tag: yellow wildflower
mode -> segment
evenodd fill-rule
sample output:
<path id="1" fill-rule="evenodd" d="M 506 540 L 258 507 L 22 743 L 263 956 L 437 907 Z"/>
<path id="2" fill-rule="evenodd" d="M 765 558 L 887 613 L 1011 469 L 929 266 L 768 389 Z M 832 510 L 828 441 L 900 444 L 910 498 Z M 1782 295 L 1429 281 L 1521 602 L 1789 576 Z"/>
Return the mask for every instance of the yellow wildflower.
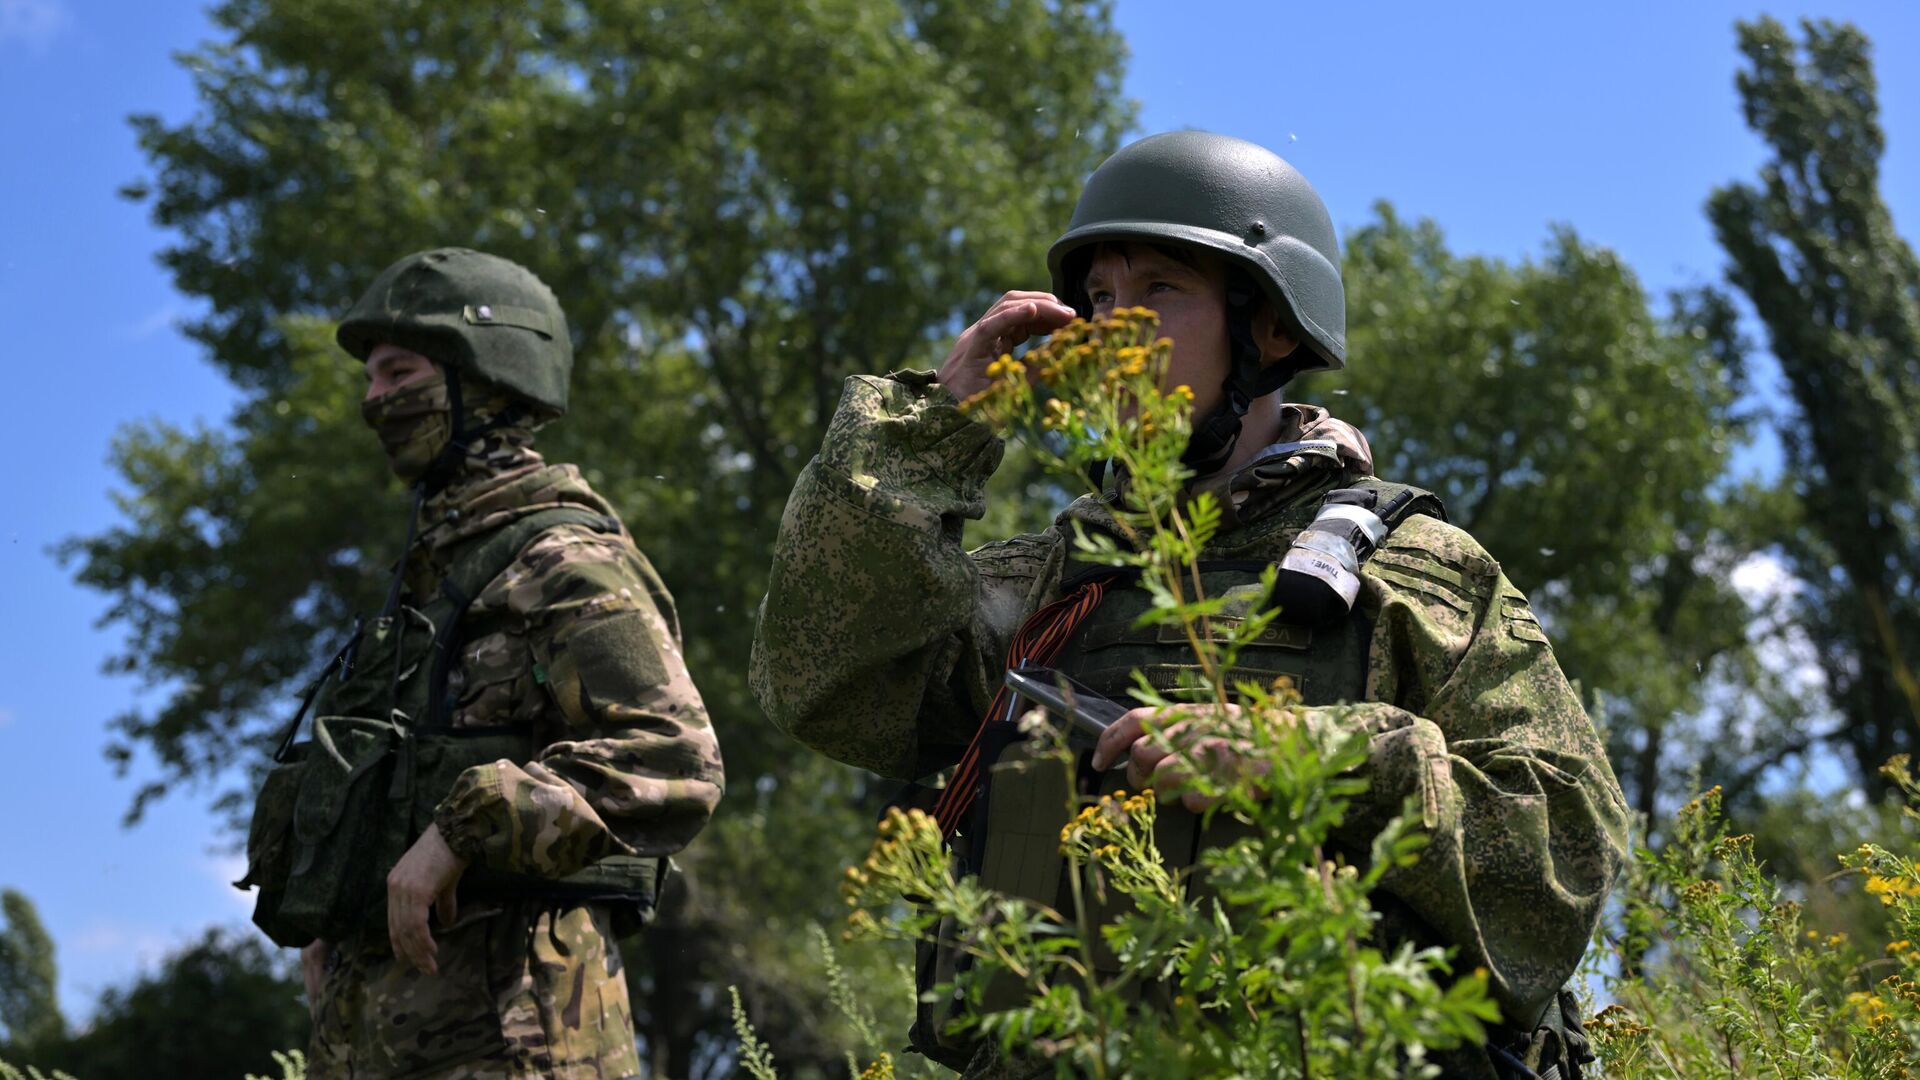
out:
<path id="1" fill-rule="evenodd" d="M 1709 880 L 1695 881 L 1683 889 L 1680 895 L 1682 902 L 1689 905 L 1697 905 L 1705 903 L 1721 893 L 1721 887 L 1717 882 Z"/>
<path id="2" fill-rule="evenodd" d="M 1875 874 L 1870 874 L 1865 887 L 1869 894 L 1879 896 L 1883 905 L 1891 905 L 1898 899 L 1920 896 L 1920 883 L 1908 877 L 1890 878 Z"/>

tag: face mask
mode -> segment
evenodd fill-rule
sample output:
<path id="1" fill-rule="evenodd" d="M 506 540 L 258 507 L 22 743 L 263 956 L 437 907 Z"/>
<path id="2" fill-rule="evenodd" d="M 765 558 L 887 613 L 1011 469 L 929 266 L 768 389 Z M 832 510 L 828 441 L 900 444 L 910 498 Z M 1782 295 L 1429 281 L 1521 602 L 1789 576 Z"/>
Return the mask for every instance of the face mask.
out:
<path id="1" fill-rule="evenodd" d="M 450 441 L 452 424 L 450 399 L 444 374 L 437 372 L 431 376 L 360 404 L 363 418 L 379 437 L 393 473 L 405 482 L 420 479 Z"/>

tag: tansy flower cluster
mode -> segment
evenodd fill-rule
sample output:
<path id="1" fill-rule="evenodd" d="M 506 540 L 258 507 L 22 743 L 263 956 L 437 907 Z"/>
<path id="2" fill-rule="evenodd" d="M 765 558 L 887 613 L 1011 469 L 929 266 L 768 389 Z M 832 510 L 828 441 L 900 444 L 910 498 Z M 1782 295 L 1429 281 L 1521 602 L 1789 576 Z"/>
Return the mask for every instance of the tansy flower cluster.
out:
<path id="1" fill-rule="evenodd" d="M 922 811 L 891 808 L 879 824 L 875 841 L 862 864 L 846 868 L 841 885 L 842 898 L 853 911 L 849 917 L 849 931 L 874 932 L 881 929 L 869 909 L 891 905 L 901 897 L 925 896 L 935 890 L 948 871 L 946 855 L 938 826 L 932 817 Z"/>
<path id="2" fill-rule="evenodd" d="M 1072 858 L 1096 864 L 1106 881 L 1122 892 L 1135 897 L 1153 897 L 1169 903 L 1177 899 L 1173 878 L 1164 865 L 1153 838 L 1158 806 L 1151 789 L 1132 795 L 1121 789 L 1081 809 L 1061 830 L 1061 851 Z"/>
<path id="3" fill-rule="evenodd" d="M 1168 428 L 1171 415 L 1187 416 L 1193 399 L 1192 388 L 1182 385 L 1163 393 L 1159 390 L 1171 355 L 1172 342 L 1157 338 L 1158 316 L 1147 308 L 1125 308 L 1099 320 L 1076 320 L 1053 334 L 1023 359 L 1004 354 L 987 365 L 988 387 L 962 402 L 962 409 L 1004 430 L 1027 428 L 1085 436 L 1104 420 L 1137 423 L 1139 435 L 1150 435 Z M 1090 417 L 1088 407 L 1092 402 L 1121 403 L 1126 416 Z"/>
<path id="4" fill-rule="evenodd" d="M 1920 895 L 1920 881 L 1910 877 L 1887 877 L 1876 874 L 1869 874 L 1865 887 L 1867 892 L 1880 898 L 1883 905 L 1891 905 L 1898 899 L 1912 898 Z"/>

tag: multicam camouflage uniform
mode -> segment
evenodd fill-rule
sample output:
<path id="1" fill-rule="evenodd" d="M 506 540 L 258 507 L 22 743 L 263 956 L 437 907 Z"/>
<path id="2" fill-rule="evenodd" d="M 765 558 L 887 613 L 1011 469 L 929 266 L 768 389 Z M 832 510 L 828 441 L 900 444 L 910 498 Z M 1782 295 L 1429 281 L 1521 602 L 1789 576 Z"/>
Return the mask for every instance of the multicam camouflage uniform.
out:
<path id="1" fill-rule="evenodd" d="M 1417 514 L 1400 524 L 1366 566 L 1358 609 L 1373 620 L 1360 722 L 1371 735 L 1367 793 L 1357 800 L 1344 827 L 1363 854 L 1370 835 L 1416 795 L 1432 840 L 1416 864 L 1388 872 L 1382 898 L 1458 949 L 1457 969 L 1484 968 L 1505 1016 L 1537 1017 L 1574 970 L 1624 857 L 1626 808 L 1605 754 L 1525 598 L 1467 532 Z M 851 379 L 819 454 L 803 472 L 786 509 L 752 657 L 751 684 L 772 721 L 805 744 L 838 760 L 901 779 L 925 776 L 959 760 L 999 682 L 1010 637 L 1029 614 L 1060 596 L 1075 521 L 1094 531 L 1111 525 L 1098 499 L 1069 505 L 1049 530 L 964 552 L 960 543 L 962 520 L 982 515 L 985 483 L 1003 455 L 1001 441 L 924 372 Z M 1327 492 L 1369 476 L 1373 461 L 1359 432 L 1311 407 L 1287 406 L 1275 446 L 1219 485 L 1232 513 L 1207 558 L 1269 561 L 1280 556 Z M 967 1075 L 1018 1075 L 1020 1070 L 984 1049 Z M 1483 1055 L 1448 1067 L 1452 1075 L 1492 1075 Z M 1301 439 L 1326 439 L 1335 448 L 1286 446 Z M 1309 709 L 1306 723 L 1332 723 L 1330 715 Z"/>
<path id="2" fill-rule="evenodd" d="M 652 567 L 627 535 L 562 524 L 543 533 L 475 598 L 463 621 L 464 643 L 449 682 L 454 727 L 527 727 L 545 749 L 524 767 L 504 760 L 465 771 L 440 806 L 435 819 L 452 850 L 475 866 L 557 879 L 610 854 L 666 855 L 683 847 L 703 826 L 721 793 L 722 773 L 718 746 L 681 656 L 674 604 Z M 384 932 L 372 928 L 334 944 L 316 1009 L 310 1068 L 315 1076 L 622 1077 L 639 1074 L 626 986 L 607 906 L 548 900 L 462 903 L 456 926 L 436 929 L 438 975 L 424 975 L 393 955 Z M 544 509 L 566 506 L 612 515 L 573 466 L 545 464 L 522 426 L 491 430 L 472 445 L 457 477 L 424 505 L 425 529 L 406 556 L 406 593 L 433 596 L 453 545 Z M 568 643 L 619 620 L 637 620 L 652 647 L 631 650 L 626 671 L 609 686 L 584 683 Z"/>

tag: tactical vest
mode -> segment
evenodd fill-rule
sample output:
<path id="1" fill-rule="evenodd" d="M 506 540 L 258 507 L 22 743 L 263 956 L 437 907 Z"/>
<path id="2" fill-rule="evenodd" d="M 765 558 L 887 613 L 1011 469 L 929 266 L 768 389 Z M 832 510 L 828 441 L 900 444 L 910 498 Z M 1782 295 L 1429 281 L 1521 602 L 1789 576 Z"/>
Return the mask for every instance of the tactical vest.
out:
<path id="1" fill-rule="evenodd" d="M 976 871 L 984 887 L 1069 912 L 1075 905 L 1059 843 L 1069 803 L 1068 779 L 1056 761 L 1033 759 L 1010 730 L 1004 737 L 958 848 L 963 867 Z M 1156 689 L 1175 701 L 1197 666 L 1184 626 L 1135 624 L 1152 602 L 1146 590 L 1125 579 L 1110 584 L 1098 606 L 1078 625 L 1050 666 L 1115 701 L 1130 701 L 1136 670 Z M 1373 632 L 1372 616 L 1359 606 L 1334 625 L 1309 626 L 1286 622 L 1284 613 L 1241 652 L 1230 678 L 1269 684 L 1285 675 L 1309 707 L 1365 701 L 1368 656 Z M 1202 817 L 1173 802 L 1162 802 L 1156 816 L 1155 841 L 1167 866 L 1176 872 L 1195 865 L 1203 847 L 1229 844 L 1243 825 L 1223 817 L 1202 828 Z M 1266 596 L 1260 580 L 1268 560 L 1204 561 L 1197 566 L 1205 596 L 1225 598 L 1228 609 L 1205 630 L 1219 641 Z M 941 1033 L 960 1003 L 922 1003 L 910 1038 L 917 1050 L 959 1069 L 973 1047 Z M 1385 521 L 1390 528 L 1416 513 L 1446 519 L 1439 498 L 1418 489 L 1371 480 L 1353 486 L 1374 490 L 1382 507 L 1403 491 L 1412 493 Z M 1315 518 L 1322 500 L 1309 498 L 1262 521 L 1262 531 L 1273 537 L 1270 557 L 1277 559 L 1293 536 Z M 955 949 L 933 946 L 919 955 L 921 992 L 951 981 L 967 964 Z M 1124 769 L 1093 775 L 1083 752 L 1079 794 L 1110 794 L 1126 785 Z M 1130 910 L 1128 898 L 1110 893 L 1105 907 L 1083 890 L 1092 926 L 1111 922 Z M 987 987 L 982 1006 L 992 1011 L 1018 1006 L 1020 989 L 1009 980 Z M 1103 940 L 1090 942 L 1095 969 L 1110 978 L 1121 969 Z M 1063 593 L 1089 575 L 1113 571 L 1095 567 L 1062 581 Z M 1579 1074 L 1564 1066 L 1556 1075 L 1564 1080 Z"/>
<path id="2" fill-rule="evenodd" d="M 449 676 L 461 646 L 460 623 L 474 596 L 515 561 L 537 535 L 560 525 L 579 524 L 605 532 L 618 531 L 618 523 L 581 509 L 557 508 L 528 515 L 457 547 L 438 593 L 418 607 L 404 604 L 363 631 L 360 626 L 305 691 L 259 793 L 247 840 L 248 870 L 237 886 L 258 888 L 253 921 L 277 944 L 297 948 L 316 940 L 340 940 L 361 929 L 385 931 L 386 876 L 434 819 L 434 811 L 464 770 L 503 759 L 525 765 L 538 750 L 531 727 L 452 727 Z M 472 867 L 461 877 L 461 896 L 483 901 L 538 897 L 582 902 L 599 901 L 650 911 L 667 866 L 665 859 L 614 856 L 557 881 Z M 313 714 L 310 740 L 294 742 L 309 711 Z"/>

